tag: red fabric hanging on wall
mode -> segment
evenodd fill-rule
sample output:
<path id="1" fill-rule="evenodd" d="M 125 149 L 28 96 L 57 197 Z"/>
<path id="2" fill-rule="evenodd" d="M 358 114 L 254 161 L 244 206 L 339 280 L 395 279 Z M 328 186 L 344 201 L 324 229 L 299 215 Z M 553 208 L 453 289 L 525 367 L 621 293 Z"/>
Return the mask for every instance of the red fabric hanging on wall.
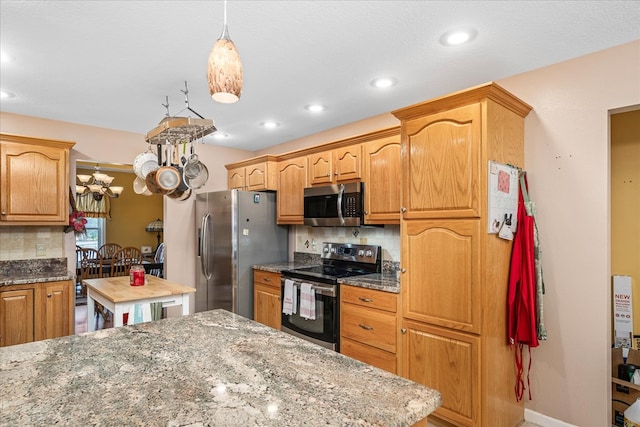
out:
<path id="1" fill-rule="evenodd" d="M 523 349 L 526 344 L 530 348 L 539 346 L 536 322 L 536 281 L 534 235 L 535 220 L 533 216 L 527 215 L 523 195 L 522 188 L 519 187 L 517 218 L 517 230 L 514 237 L 512 252 L 508 290 L 508 342 L 515 347 L 515 359 L 517 370 L 517 378 L 515 390 L 517 401 L 521 400 L 525 389 L 523 377 Z M 528 372 L 531 366 L 531 359 L 529 358 Z M 531 393 L 529 387 L 529 399 L 531 399 Z M 529 385 L 528 374 L 527 372 L 527 385 Z"/>

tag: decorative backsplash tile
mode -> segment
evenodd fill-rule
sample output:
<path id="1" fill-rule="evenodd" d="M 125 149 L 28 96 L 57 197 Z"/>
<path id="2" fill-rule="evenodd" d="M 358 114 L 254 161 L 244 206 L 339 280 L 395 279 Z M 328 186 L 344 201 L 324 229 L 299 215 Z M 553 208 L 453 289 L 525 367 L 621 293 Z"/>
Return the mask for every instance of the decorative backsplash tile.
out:
<path id="1" fill-rule="evenodd" d="M 383 270 L 395 270 L 400 260 L 400 225 L 386 225 L 382 227 L 324 227 L 292 226 L 290 232 L 295 233 L 295 245 L 294 252 L 300 252 L 320 255 L 323 242 L 366 244 L 382 246 Z"/>
<path id="2" fill-rule="evenodd" d="M 14 226 L 0 228 L 0 261 L 5 260 L 24 260 L 54 258 L 60 258 L 65 256 L 64 249 L 64 234 L 61 227 L 40 227 L 30 226 L 26 227 Z"/>

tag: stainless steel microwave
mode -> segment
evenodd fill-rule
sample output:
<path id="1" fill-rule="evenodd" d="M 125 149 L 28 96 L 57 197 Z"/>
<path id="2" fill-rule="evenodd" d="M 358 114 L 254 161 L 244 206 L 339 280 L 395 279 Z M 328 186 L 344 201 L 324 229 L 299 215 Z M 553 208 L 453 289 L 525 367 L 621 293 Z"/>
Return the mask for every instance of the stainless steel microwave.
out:
<path id="1" fill-rule="evenodd" d="M 363 224 L 364 194 L 364 184 L 360 182 L 340 184 L 304 188 L 304 224 L 314 226 L 359 226 Z"/>

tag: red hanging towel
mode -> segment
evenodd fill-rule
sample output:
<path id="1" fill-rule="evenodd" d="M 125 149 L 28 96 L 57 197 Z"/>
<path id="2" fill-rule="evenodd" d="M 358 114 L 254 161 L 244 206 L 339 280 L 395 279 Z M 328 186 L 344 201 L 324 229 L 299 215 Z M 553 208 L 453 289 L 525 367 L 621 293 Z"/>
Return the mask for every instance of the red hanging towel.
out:
<path id="1" fill-rule="evenodd" d="M 515 389 L 516 397 L 519 402 L 522 398 L 525 387 L 523 379 L 523 346 L 535 347 L 539 345 L 536 326 L 536 278 L 534 244 L 534 217 L 527 215 L 523 197 L 522 187 L 519 187 L 519 192 L 517 218 L 517 230 L 514 237 L 512 252 L 508 290 L 508 335 L 509 343 L 515 346 L 515 361 L 517 369 L 517 377 Z M 529 373 L 531 365 L 531 360 L 529 356 L 529 363 L 527 375 L 527 388 L 529 388 L 529 400 L 531 395 L 529 384 Z M 520 185 L 524 185 L 522 179 Z"/>

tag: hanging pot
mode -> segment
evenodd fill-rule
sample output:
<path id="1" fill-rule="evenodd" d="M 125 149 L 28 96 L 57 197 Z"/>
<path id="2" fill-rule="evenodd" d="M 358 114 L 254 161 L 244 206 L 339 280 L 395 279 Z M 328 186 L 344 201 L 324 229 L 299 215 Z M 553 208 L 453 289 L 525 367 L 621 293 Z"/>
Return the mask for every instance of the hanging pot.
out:
<path id="1" fill-rule="evenodd" d="M 170 166 L 163 166 L 156 171 L 155 178 L 158 187 L 164 191 L 164 194 L 168 194 L 172 192 L 177 189 L 180 185 L 182 181 L 180 173 L 176 167 Z"/>
<path id="2" fill-rule="evenodd" d="M 165 194 L 164 190 L 158 185 L 156 180 L 156 176 L 157 170 L 156 172 L 155 170 L 148 173 L 145 179 L 146 186 L 148 190 L 149 191 L 153 194 L 161 194 L 159 195 Z"/>
<path id="3" fill-rule="evenodd" d="M 149 190 L 146 185 L 146 180 L 139 177 L 136 177 L 133 183 L 133 187 L 134 191 L 136 194 L 148 196 L 153 194 Z"/>

